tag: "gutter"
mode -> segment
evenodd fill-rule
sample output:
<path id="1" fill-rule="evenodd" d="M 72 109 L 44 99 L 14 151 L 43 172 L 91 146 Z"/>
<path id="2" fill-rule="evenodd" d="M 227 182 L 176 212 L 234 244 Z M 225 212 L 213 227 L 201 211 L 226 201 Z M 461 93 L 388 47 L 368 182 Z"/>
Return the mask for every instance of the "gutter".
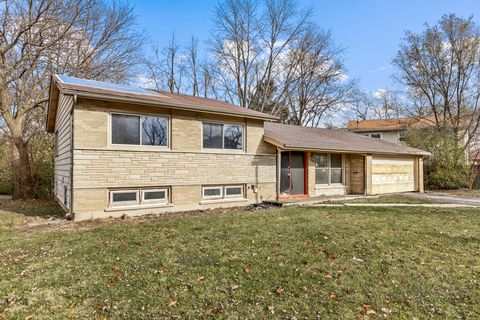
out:
<path id="1" fill-rule="evenodd" d="M 271 138 L 264 136 L 265 141 L 285 150 L 304 151 L 310 151 L 323 152 L 321 151 L 330 152 L 348 153 L 357 154 L 365 154 L 370 153 L 368 154 L 389 155 L 394 155 L 415 156 L 431 156 L 431 153 L 413 153 L 391 152 L 386 152 L 366 150 L 359 151 L 359 150 L 338 149 L 318 148 L 307 148 L 290 146 L 281 143 Z"/>

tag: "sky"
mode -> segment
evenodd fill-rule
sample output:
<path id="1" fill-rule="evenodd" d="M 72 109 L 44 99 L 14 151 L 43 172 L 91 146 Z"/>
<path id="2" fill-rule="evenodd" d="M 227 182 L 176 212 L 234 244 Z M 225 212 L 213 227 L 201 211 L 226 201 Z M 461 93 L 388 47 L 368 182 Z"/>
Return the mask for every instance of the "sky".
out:
<path id="1" fill-rule="evenodd" d="M 454 13 L 463 17 L 473 16 L 475 21 L 480 24 L 480 0 L 298 0 L 300 6 L 313 9 L 312 21 L 316 22 L 320 27 L 331 32 L 336 45 L 344 48 L 343 57 L 349 78 L 358 80 L 361 89 L 373 93 L 380 89 L 395 89 L 396 84 L 392 77 L 395 72 L 391 62 L 397 52 L 406 30 L 419 33 L 425 29 L 425 23 L 434 24 L 445 14 Z M 170 36 L 174 30 L 179 43 L 187 43 L 193 34 L 202 42 L 206 41 L 213 27 L 212 18 L 215 7 L 219 0 L 179 0 L 175 1 L 157 0 L 138 0 L 129 2 L 134 5 L 138 21 L 138 27 L 149 36 L 150 40 L 161 47 L 165 46 Z"/>

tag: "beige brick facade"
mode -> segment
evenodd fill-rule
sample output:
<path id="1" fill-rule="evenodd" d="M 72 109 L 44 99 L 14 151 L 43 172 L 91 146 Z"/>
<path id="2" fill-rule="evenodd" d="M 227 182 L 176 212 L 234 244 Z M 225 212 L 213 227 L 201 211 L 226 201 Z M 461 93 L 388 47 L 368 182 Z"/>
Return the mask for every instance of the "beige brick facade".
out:
<path id="1" fill-rule="evenodd" d="M 276 199 L 276 148 L 263 141 L 263 121 L 243 118 L 174 110 L 156 107 L 136 106 L 126 104 L 80 99 L 75 107 L 74 114 L 74 136 L 73 167 L 74 211 L 77 219 L 149 213 L 209 208 L 222 206 L 243 205 Z M 169 147 L 124 146 L 112 145 L 110 141 L 110 112 L 163 115 L 169 117 Z M 169 206 L 154 208 L 131 208 L 127 210 L 109 209 L 108 189 L 136 189 L 149 187 L 168 187 L 171 193 Z M 234 151 L 210 149 L 202 149 L 202 122 L 238 123 L 244 125 L 244 151 Z M 245 189 L 245 200 L 234 200 L 202 201 L 202 185 L 235 185 L 240 183 Z"/>

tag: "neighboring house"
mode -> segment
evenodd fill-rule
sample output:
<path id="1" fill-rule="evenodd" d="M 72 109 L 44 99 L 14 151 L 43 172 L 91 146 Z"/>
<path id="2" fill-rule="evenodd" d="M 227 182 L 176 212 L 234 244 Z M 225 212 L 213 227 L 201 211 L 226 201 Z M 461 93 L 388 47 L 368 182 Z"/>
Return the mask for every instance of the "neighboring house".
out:
<path id="1" fill-rule="evenodd" d="M 423 171 L 422 158 L 427 152 L 347 132 L 278 124 L 275 117 L 219 101 L 55 75 L 51 79 L 47 126 L 47 131 L 55 134 L 55 170 L 54 193 L 61 206 L 78 220 L 111 216 L 134 215 L 236 206 L 301 197 L 352 194 L 376 194 L 409 191 L 423 191 Z"/>
<path id="2" fill-rule="evenodd" d="M 367 136 L 384 140 L 390 142 L 404 145 L 406 133 L 409 128 L 427 128 L 435 125 L 435 121 L 433 117 L 418 118 L 412 117 L 405 118 L 380 119 L 370 120 L 349 120 L 347 130 L 353 132 Z M 463 145 L 462 146 L 466 145 L 469 139 L 469 135 L 465 134 L 462 141 Z M 470 143 L 473 147 L 480 143 L 480 139 L 475 138 Z M 460 131 L 461 135 L 466 131 Z"/>
<path id="3" fill-rule="evenodd" d="M 427 127 L 432 125 L 435 123 L 431 119 L 427 118 L 423 119 L 415 118 L 393 118 L 391 119 L 359 120 L 350 120 L 348 123 L 348 131 L 357 133 L 374 138 L 380 139 L 397 144 L 403 144 L 405 140 L 405 135 L 408 128 L 415 127 Z"/>

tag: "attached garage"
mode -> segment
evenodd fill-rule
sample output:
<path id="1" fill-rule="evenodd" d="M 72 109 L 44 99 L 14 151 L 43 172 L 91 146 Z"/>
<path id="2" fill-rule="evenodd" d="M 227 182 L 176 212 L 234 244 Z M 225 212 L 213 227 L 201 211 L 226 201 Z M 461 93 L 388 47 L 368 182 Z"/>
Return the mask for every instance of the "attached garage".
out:
<path id="1" fill-rule="evenodd" d="M 418 164 L 417 158 L 413 157 L 407 157 L 403 158 L 398 156 L 372 156 L 372 194 L 378 194 L 402 192 L 418 191 L 415 183 L 416 167 Z"/>

